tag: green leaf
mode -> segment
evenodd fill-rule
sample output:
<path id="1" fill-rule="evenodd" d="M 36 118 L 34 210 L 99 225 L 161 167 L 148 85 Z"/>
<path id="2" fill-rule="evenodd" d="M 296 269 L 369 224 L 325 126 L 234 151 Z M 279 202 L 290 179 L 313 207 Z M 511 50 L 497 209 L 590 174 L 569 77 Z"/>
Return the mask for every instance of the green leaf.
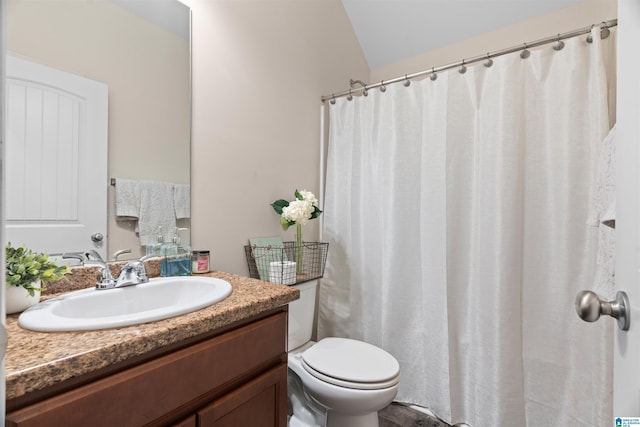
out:
<path id="1" fill-rule="evenodd" d="M 283 208 L 289 206 L 289 202 L 285 200 L 281 199 L 279 199 L 272 203 L 271 205 L 277 214 L 282 215 L 282 212 Z"/>
<path id="2" fill-rule="evenodd" d="M 282 216 L 280 222 L 283 230 L 285 231 L 291 226 L 295 224 L 295 222 L 293 221 L 288 220 L 283 217 Z"/>
<path id="3" fill-rule="evenodd" d="M 304 199 L 300 192 L 296 189 L 294 194 L 297 200 L 304 200 Z"/>
<path id="4" fill-rule="evenodd" d="M 323 212 L 323 211 L 318 208 L 318 207 L 314 205 L 314 210 L 311 215 L 311 219 L 314 219 L 320 216 Z"/>
<path id="5" fill-rule="evenodd" d="M 55 271 L 55 268 L 49 268 L 47 269 L 41 273 L 42 280 L 43 279 L 48 279 L 52 277 Z"/>

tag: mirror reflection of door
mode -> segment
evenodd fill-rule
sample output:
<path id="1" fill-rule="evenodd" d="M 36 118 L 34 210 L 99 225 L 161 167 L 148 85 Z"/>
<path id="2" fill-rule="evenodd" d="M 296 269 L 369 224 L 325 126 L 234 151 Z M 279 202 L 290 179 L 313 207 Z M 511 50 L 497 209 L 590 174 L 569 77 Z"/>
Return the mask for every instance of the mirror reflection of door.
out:
<path id="1" fill-rule="evenodd" d="M 82 252 L 94 248 L 105 260 L 107 255 L 105 242 L 95 238 L 96 234 L 107 235 L 107 187 L 107 163 L 107 101 L 108 88 L 106 84 L 14 57 L 7 56 L 7 87 L 6 104 L 7 108 L 6 185 L 6 239 L 16 246 L 25 245 L 34 250 L 45 252 Z"/>
<path id="2" fill-rule="evenodd" d="M 106 83 L 109 88 L 108 156 L 92 156 L 94 166 L 101 159 L 107 167 L 108 178 L 103 184 L 107 189 L 107 231 L 103 236 L 109 260 L 119 250 L 130 248 L 132 253 L 120 257 L 121 260 L 134 259 L 144 255 L 145 251 L 137 234 L 135 220 L 122 220 L 115 215 L 115 186 L 109 185 L 111 178 L 156 181 L 188 185 L 190 181 L 190 75 L 189 8 L 176 0 L 131 1 L 127 0 L 107 1 L 84 0 L 58 1 L 10 0 L 2 2 L 6 5 L 6 49 L 9 54 L 71 73 Z M 189 219 L 185 219 L 179 226 L 190 228 Z M 56 238 L 63 241 L 67 237 L 63 234 Z M 179 23 L 176 29 L 169 23 Z M 55 252 L 62 252 L 61 248 L 55 248 Z"/>

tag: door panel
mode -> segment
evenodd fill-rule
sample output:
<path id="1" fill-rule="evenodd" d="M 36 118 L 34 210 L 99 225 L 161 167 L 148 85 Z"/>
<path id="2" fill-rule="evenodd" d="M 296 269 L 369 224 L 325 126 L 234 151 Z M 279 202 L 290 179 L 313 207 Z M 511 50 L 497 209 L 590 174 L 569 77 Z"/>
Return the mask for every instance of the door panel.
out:
<path id="1" fill-rule="evenodd" d="M 614 404 L 613 417 L 640 417 L 640 326 L 640 277 L 638 273 L 640 250 L 640 211 L 639 206 L 640 176 L 638 172 L 640 165 L 639 152 L 640 130 L 639 124 L 640 108 L 638 101 L 640 94 L 640 82 L 638 78 L 640 71 L 640 58 L 637 54 L 637 42 L 640 38 L 640 5 L 637 1 L 627 0 L 619 0 L 618 5 L 618 76 L 616 161 L 616 285 L 618 290 L 628 292 L 631 308 L 631 325 L 628 331 L 621 331 L 616 328 L 614 350 Z"/>
<path id="2" fill-rule="evenodd" d="M 106 241 L 93 242 L 90 236 L 96 232 L 106 236 L 107 194 L 107 85 L 102 83 L 17 58 L 7 56 L 7 130 L 6 167 L 7 191 L 6 208 L 7 240 L 18 246 L 25 244 L 32 249 L 44 252 L 68 252 L 95 249 L 106 259 Z"/>

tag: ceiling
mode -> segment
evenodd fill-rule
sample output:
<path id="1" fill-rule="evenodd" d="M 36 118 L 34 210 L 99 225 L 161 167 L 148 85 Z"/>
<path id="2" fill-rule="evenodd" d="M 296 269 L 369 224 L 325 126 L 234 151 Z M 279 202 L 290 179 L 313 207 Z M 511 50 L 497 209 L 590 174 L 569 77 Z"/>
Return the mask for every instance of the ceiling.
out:
<path id="1" fill-rule="evenodd" d="M 110 0 L 114 3 L 134 14 L 166 29 L 185 39 L 189 40 L 189 28 L 190 12 L 189 8 L 179 1 L 173 0 Z"/>
<path id="2" fill-rule="evenodd" d="M 578 3 L 583 0 L 406 0 L 342 0 L 348 16 L 370 67 L 375 68 L 386 65 L 499 28 Z"/>
<path id="3" fill-rule="evenodd" d="M 369 65 L 373 69 L 415 56 L 480 34 L 578 3 L 585 0 L 341 0 L 344 6 Z M 140 16 L 166 28 L 188 39 L 189 19 L 189 8 L 175 0 L 110 0 Z"/>

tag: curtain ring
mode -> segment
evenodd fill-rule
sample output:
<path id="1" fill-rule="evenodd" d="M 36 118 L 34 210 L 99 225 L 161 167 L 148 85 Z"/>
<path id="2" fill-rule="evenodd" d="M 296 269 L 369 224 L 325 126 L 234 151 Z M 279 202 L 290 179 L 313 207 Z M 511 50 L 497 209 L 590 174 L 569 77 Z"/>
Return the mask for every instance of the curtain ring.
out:
<path id="1" fill-rule="evenodd" d="M 458 70 L 460 74 L 465 74 L 467 70 L 467 67 L 465 65 L 465 61 L 463 58 L 462 63 L 462 64 L 459 70 Z"/>
<path id="2" fill-rule="evenodd" d="M 384 81 L 381 81 L 380 91 L 384 93 L 386 90 L 386 86 L 384 85 Z"/>
<path id="3" fill-rule="evenodd" d="M 432 72 L 430 76 L 430 79 L 431 81 L 435 81 L 438 77 L 434 67 L 432 67 Z"/>
<path id="4" fill-rule="evenodd" d="M 560 35 L 558 32 L 557 40 L 556 44 L 553 47 L 554 50 L 559 51 L 563 49 L 565 45 L 565 43 L 561 40 L 560 39 Z"/>
<path id="5" fill-rule="evenodd" d="M 353 99 L 352 92 L 353 91 L 349 90 L 349 95 L 348 93 L 347 99 L 348 101 L 352 101 Z"/>
<path id="6" fill-rule="evenodd" d="M 586 39 L 587 44 L 588 43 L 592 43 L 593 41 L 592 33 L 591 31 L 595 26 L 595 24 L 592 24 L 591 27 L 591 29 Z"/>
<path id="7" fill-rule="evenodd" d="M 529 57 L 530 56 L 530 52 L 527 48 L 527 44 L 525 43 L 523 43 L 524 49 L 521 51 L 520 56 L 523 59 L 525 59 Z"/>
<path id="8" fill-rule="evenodd" d="M 608 26 L 607 26 L 606 22 L 602 21 L 603 27 L 601 28 L 600 37 L 601 39 L 605 39 L 610 35 L 610 31 Z"/>
<path id="9" fill-rule="evenodd" d="M 330 104 L 335 105 L 336 102 L 335 95 L 336 94 L 332 94 L 331 101 L 330 99 Z"/>
<path id="10" fill-rule="evenodd" d="M 491 67 L 493 65 L 493 61 L 490 56 L 489 51 L 486 56 L 486 60 L 483 65 L 487 68 Z"/>
<path id="11" fill-rule="evenodd" d="M 367 97 L 368 95 L 368 91 L 366 87 L 366 85 L 363 89 L 362 94 L 363 96 Z"/>
<path id="12" fill-rule="evenodd" d="M 405 77 L 405 82 L 402 84 L 406 87 L 409 87 L 411 83 L 411 82 L 408 78 L 406 74 Z"/>

